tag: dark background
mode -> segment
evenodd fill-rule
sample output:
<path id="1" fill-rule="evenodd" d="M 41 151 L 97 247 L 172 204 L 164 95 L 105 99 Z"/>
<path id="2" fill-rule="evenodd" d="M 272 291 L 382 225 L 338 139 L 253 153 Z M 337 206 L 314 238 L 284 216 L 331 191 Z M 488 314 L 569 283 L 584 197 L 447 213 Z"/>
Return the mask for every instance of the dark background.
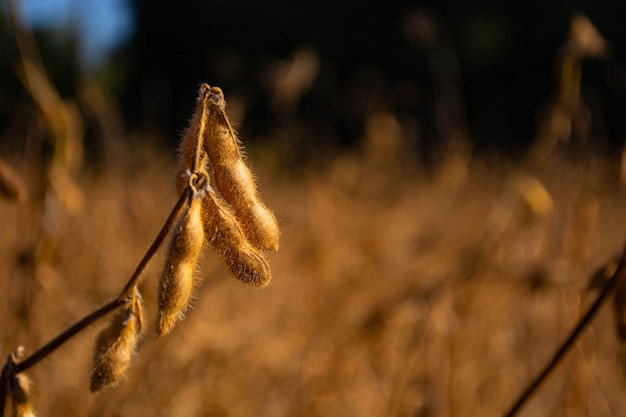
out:
<path id="1" fill-rule="evenodd" d="M 494 147 L 516 155 L 531 142 L 540 118 L 556 91 L 555 55 L 567 37 L 571 17 L 576 11 L 586 14 L 613 47 L 611 58 L 584 62 L 581 91 L 593 117 L 591 134 L 596 145 L 605 150 L 623 143 L 626 136 L 626 52 L 626 1 L 544 1 L 470 2 L 454 0 L 434 2 L 352 2 L 343 0 L 308 2 L 278 1 L 260 2 L 238 1 L 209 2 L 152 0 L 132 0 L 136 28 L 131 42 L 113 54 L 107 64 L 92 74 L 118 99 L 127 130 L 150 129 L 168 143 L 176 142 L 187 123 L 199 83 L 204 82 L 222 87 L 227 97 L 236 95 L 245 106 L 245 116 L 237 127 L 246 140 L 272 141 L 281 132 L 287 132 L 281 140 L 301 144 L 306 153 L 314 149 L 355 145 L 361 140 L 366 119 L 373 110 L 385 110 L 394 113 L 411 138 L 428 152 L 440 147 L 442 131 L 437 126 L 437 106 L 447 109 L 449 128 L 466 128 L 476 148 Z M 319 71 L 311 87 L 299 98 L 292 109 L 277 109 L 272 103 L 271 71 L 303 47 L 319 56 Z M 72 96 L 83 73 L 77 59 L 73 39 L 38 32 L 39 45 L 51 78 L 62 95 Z M 11 103 L 27 101 L 13 70 L 16 53 L 9 24 L 3 19 L 2 85 L 3 89 L 1 128 L 14 125 L 15 107 Z"/>

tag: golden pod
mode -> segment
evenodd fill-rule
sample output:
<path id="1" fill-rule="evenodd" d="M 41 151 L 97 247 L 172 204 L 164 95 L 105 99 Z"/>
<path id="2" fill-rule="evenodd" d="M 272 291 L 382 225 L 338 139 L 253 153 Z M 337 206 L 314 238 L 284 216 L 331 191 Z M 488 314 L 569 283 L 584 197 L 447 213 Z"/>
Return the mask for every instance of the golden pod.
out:
<path id="1" fill-rule="evenodd" d="M 234 276 L 243 282 L 251 286 L 262 287 L 270 283 L 271 275 L 269 265 L 261 253 L 247 241 L 243 231 L 237 220 L 219 201 L 214 194 L 209 192 L 202 198 L 205 236 L 210 243 L 223 258 L 227 267 Z"/>
<path id="2" fill-rule="evenodd" d="M 233 206 L 236 216 L 240 221 L 248 241 L 254 246 L 262 250 L 278 250 L 280 232 L 275 216 L 263 203 L 259 197 L 252 174 L 244 161 L 241 159 L 227 167 L 223 166 L 216 167 L 214 173 L 216 184 L 225 200 Z"/>
<path id="3" fill-rule="evenodd" d="M 204 240 L 204 234 L 202 214 L 202 204 L 199 198 L 193 198 L 188 209 L 175 227 L 172 235 L 164 271 L 159 285 L 159 316 L 157 322 L 157 335 L 162 336 L 168 333 L 183 316 L 184 312 L 188 309 L 194 286 L 194 276 Z"/>
<path id="4" fill-rule="evenodd" d="M 141 299 L 139 292 L 135 289 L 135 293 L 125 306 L 116 313 L 110 325 L 101 332 L 97 339 L 93 366 L 91 374 L 90 389 L 94 392 L 118 384 L 126 374 L 135 352 L 136 346 L 139 340 L 143 323 Z"/>
<path id="5" fill-rule="evenodd" d="M 227 166 L 242 158 L 239 142 L 225 111 L 226 104 L 222 90 L 217 87 L 211 87 L 208 92 L 207 109 L 207 123 L 204 140 L 204 149 L 214 167 L 219 166 Z"/>
<path id="6" fill-rule="evenodd" d="M 234 207 L 235 215 L 242 224 L 245 235 L 250 243 L 258 249 L 277 251 L 279 239 L 279 229 L 276 219 L 273 214 L 263 203 L 258 193 L 254 177 L 242 157 L 238 139 L 225 112 L 225 103 L 222 91 L 215 86 L 209 89 L 208 106 L 208 117 L 206 131 L 204 138 L 204 149 L 212 165 L 217 188 L 225 200 Z"/>
<path id="7" fill-rule="evenodd" d="M 11 377 L 8 385 L 13 407 L 13 416 L 18 417 L 34 417 L 35 415 L 33 406 L 31 400 L 31 384 L 29 379 L 23 374 L 19 374 Z"/>
<path id="8" fill-rule="evenodd" d="M 176 171 L 175 182 L 177 192 L 180 196 L 189 182 L 189 176 L 192 172 L 206 169 L 207 157 L 205 152 L 202 146 L 206 123 L 207 104 L 209 89 L 208 85 L 202 84 L 199 90 L 195 109 L 192 118 L 180 144 L 179 149 L 179 159 Z M 196 161 L 196 154 L 198 159 Z M 198 164 L 201 166 L 194 166 Z"/>

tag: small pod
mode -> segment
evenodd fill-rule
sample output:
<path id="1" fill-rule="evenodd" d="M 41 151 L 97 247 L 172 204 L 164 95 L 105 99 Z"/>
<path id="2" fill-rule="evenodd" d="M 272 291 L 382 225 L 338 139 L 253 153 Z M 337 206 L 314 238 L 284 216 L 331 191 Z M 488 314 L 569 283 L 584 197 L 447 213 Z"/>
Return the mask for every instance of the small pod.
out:
<path id="1" fill-rule="evenodd" d="M 157 335 L 162 336 L 166 335 L 183 316 L 184 312 L 188 309 L 194 286 L 194 276 L 201 251 L 203 247 L 204 235 L 202 213 L 202 204 L 199 198 L 193 197 L 189 207 L 173 231 L 164 271 L 159 285 L 159 316 L 157 322 Z"/>
<path id="2" fill-rule="evenodd" d="M 259 287 L 267 286 L 271 279 L 271 274 L 268 263 L 260 252 L 248 242 L 237 220 L 227 209 L 222 206 L 213 193 L 208 192 L 203 199 L 203 206 L 204 228 L 207 239 L 223 258 L 229 270 L 236 278 L 249 285 Z"/>
<path id="3" fill-rule="evenodd" d="M 193 116 L 179 146 L 179 159 L 176 171 L 175 182 L 177 192 L 180 196 L 188 184 L 190 174 L 193 173 L 196 153 L 201 153 L 198 155 L 200 166 L 195 167 L 196 170 L 206 170 L 207 157 L 205 152 L 202 147 L 202 142 L 206 124 L 207 103 L 209 90 L 209 86 L 203 83 L 199 89 L 196 106 Z"/>
<path id="4" fill-rule="evenodd" d="M 211 87 L 208 92 L 207 109 L 207 122 L 204 141 L 204 150 L 209 156 L 212 166 L 227 166 L 242 158 L 239 142 L 235 133 L 225 112 L 226 104 L 222 90 L 217 87 Z"/>
<path id="5" fill-rule="evenodd" d="M 240 159 L 229 166 L 216 167 L 214 174 L 217 187 L 222 195 L 234 208 L 236 217 L 240 220 L 245 234 L 251 244 L 260 249 L 277 251 L 279 243 L 279 229 L 276 219 L 271 211 L 263 203 L 258 195 L 255 182 L 251 173 L 244 161 Z"/>
<path id="6" fill-rule="evenodd" d="M 241 221 L 245 235 L 251 244 L 259 249 L 277 251 L 279 238 L 279 229 L 276 219 L 273 214 L 263 203 L 258 193 L 254 178 L 250 170 L 242 158 L 238 140 L 225 112 L 225 103 L 222 91 L 216 87 L 212 87 L 209 92 L 208 105 L 208 116 L 206 132 L 204 139 L 204 149 L 213 167 L 217 187 L 226 201 L 233 206 L 237 218 Z"/>
<path id="7" fill-rule="evenodd" d="M 114 317 L 110 325 L 102 331 L 97 339 L 93 366 L 91 374 L 90 388 L 93 393 L 102 389 L 113 386 L 118 384 L 126 374 L 134 355 L 136 346 L 140 338 L 143 321 L 143 316 L 140 293 L 135 289 L 135 294 L 128 302 Z"/>
<path id="8" fill-rule="evenodd" d="M 18 417 L 34 417 L 35 415 L 34 409 L 31 400 L 31 384 L 29 379 L 23 374 L 18 374 L 11 377 L 8 385 L 13 407 L 13 416 Z"/>

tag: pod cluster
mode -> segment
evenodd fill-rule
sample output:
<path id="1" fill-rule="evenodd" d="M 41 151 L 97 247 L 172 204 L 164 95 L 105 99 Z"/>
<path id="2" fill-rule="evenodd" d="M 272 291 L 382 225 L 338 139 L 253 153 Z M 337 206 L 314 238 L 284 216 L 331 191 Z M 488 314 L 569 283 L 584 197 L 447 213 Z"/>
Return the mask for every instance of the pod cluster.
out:
<path id="1" fill-rule="evenodd" d="M 175 185 L 179 195 L 187 193 L 188 203 L 185 211 L 173 231 L 166 262 L 159 288 L 159 314 L 157 322 L 157 335 L 166 335 L 189 307 L 195 285 L 195 273 L 200 255 L 205 245 L 209 245 L 222 257 L 227 268 L 239 280 L 251 286 L 262 287 L 268 284 L 271 279 L 270 268 L 262 252 L 278 250 L 279 230 L 275 216 L 261 200 L 254 178 L 243 157 L 239 142 L 225 111 L 226 104 L 221 88 L 201 84 L 194 116 L 181 142 Z M 211 185 L 209 172 L 214 176 L 215 184 Z"/>

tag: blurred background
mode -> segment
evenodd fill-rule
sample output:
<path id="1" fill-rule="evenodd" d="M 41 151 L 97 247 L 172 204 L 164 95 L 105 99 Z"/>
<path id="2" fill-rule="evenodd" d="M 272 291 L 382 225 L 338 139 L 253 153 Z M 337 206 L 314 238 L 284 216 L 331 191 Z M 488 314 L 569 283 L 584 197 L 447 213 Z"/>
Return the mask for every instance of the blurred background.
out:
<path id="1" fill-rule="evenodd" d="M 5 0 L 2 35 L 3 49 L 2 67 L 3 101 L 15 114 L 28 106 L 14 68 L 19 55 L 15 40 L 15 24 L 33 33 L 48 75 L 61 96 L 75 96 L 86 78 L 97 82 L 118 104 L 125 129 L 153 129 L 164 141 L 175 142 L 189 117 L 189 109 L 201 81 L 222 87 L 231 104 L 240 133 L 251 141 L 261 140 L 287 147 L 291 158 L 308 158 L 311 152 L 336 146 L 353 146 L 361 141 L 368 116 L 380 110 L 395 114 L 407 139 L 425 159 L 440 151 L 454 129 L 464 130 L 473 144 L 518 152 L 528 146 L 537 128 L 539 114 L 558 90 L 558 64 L 554 63 L 558 51 L 566 41 L 573 13 L 585 13 L 611 43 L 611 58 L 586 61 L 581 89 L 592 114 L 596 114 L 593 135 L 604 146 L 622 144 L 625 135 L 626 83 L 623 18 L 626 4 L 608 1 L 535 1 L 506 3 L 448 1 L 438 2 L 372 2 L 356 5 L 346 2 L 309 2 L 297 5 L 286 2 L 225 2 L 105 0 L 92 4 L 74 0 L 27 0 L 16 2 L 15 22 L 10 21 Z M 20 121 L 4 112 L 1 126 L 3 132 Z"/>
<path id="2" fill-rule="evenodd" d="M 127 380 L 115 389 L 95 395 L 88 394 L 89 368 L 97 329 L 86 331 L 28 374 L 39 415 L 268 416 L 499 416 L 546 362 L 608 278 L 597 271 L 620 251 L 626 229 L 626 24 L 626 1 L 524 1 L 350 2 L 103 0 L 3 0 L 0 4 L 0 190 L 0 291 L 8 302 L 0 303 L 1 355 L 24 345 L 28 354 L 118 292 L 155 237 L 176 200 L 173 178 L 178 144 L 192 114 L 201 82 L 224 89 L 228 114 L 240 136 L 265 202 L 276 214 L 282 231 L 280 251 L 268 254 L 274 282 L 262 291 L 244 287 L 232 280 L 216 252 L 205 250 L 194 309 L 167 338 L 157 340 L 153 332 L 158 277 L 164 260 L 161 252 L 142 284 L 147 329 Z M 620 294 L 601 313 L 574 350 L 521 415 L 616 416 L 626 407 L 623 339 L 618 330 L 624 316 Z"/>

